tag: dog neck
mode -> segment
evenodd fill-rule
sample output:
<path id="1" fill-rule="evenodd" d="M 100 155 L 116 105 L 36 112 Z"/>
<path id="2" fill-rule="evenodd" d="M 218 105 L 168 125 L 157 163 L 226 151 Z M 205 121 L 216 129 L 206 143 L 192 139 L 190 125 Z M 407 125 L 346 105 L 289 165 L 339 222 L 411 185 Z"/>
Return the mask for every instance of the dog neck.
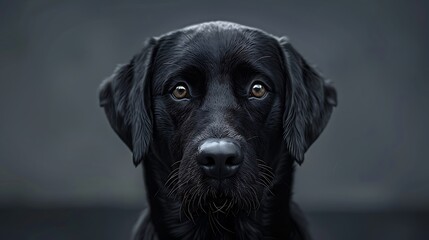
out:
<path id="1" fill-rule="evenodd" d="M 179 201 L 169 197 L 165 189 L 164 184 L 170 171 L 166 166 L 161 165 L 162 161 L 158 160 L 156 155 L 150 154 L 149 159 L 145 159 L 143 167 L 147 192 L 149 206 L 147 215 L 143 225 L 139 227 L 138 234 L 142 238 L 137 237 L 134 239 L 146 239 L 151 233 L 157 239 L 194 239 L 198 236 L 196 239 L 286 239 L 307 239 L 302 233 L 302 227 L 294 213 L 294 205 L 291 206 L 291 190 L 294 169 L 292 159 L 288 157 L 286 161 L 279 161 L 289 163 L 284 166 L 278 178 L 264 194 L 262 198 L 258 209 L 250 212 L 240 211 L 231 214 L 227 214 L 220 212 L 211 212 L 201 213 L 195 216 L 186 216 Z"/>

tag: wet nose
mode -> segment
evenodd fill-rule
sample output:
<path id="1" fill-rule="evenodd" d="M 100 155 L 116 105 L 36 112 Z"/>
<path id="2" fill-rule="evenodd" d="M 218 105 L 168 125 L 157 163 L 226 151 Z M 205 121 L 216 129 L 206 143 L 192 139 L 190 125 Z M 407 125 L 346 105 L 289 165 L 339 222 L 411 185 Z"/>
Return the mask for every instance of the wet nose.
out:
<path id="1" fill-rule="evenodd" d="M 243 161 L 243 155 L 240 148 L 237 143 L 230 139 L 222 138 L 218 138 L 214 139 L 208 139 L 202 142 L 199 147 L 198 158 L 198 163 L 205 175 L 212 178 L 216 178 L 220 180 L 230 177 L 237 173 Z"/>

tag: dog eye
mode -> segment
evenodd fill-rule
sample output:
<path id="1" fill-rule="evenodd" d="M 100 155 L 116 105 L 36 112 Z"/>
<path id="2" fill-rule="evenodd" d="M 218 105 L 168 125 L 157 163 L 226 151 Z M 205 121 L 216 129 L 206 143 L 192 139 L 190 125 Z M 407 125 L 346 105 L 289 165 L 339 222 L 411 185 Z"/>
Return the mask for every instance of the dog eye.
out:
<path id="1" fill-rule="evenodd" d="M 189 97 L 189 93 L 187 89 L 186 85 L 185 85 L 180 84 L 176 86 L 173 91 L 172 94 L 176 99 L 180 99 L 187 98 Z"/>
<path id="2" fill-rule="evenodd" d="M 265 86 L 261 83 L 257 82 L 259 83 L 255 83 L 252 85 L 250 95 L 253 97 L 257 98 L 261 98 L 265 96 L 267 91 L 266 90 Z"/>

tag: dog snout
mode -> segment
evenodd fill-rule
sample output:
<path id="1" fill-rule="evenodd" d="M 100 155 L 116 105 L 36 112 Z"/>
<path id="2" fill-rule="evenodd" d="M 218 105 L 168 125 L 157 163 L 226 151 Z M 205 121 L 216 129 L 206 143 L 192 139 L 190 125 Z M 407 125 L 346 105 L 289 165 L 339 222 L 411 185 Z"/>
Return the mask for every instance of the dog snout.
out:
<path id="1" fill-rule="evenodd" d="M 230 177 L 237 173 L 243 161 L 243 155 L 241 150 L 239 146 L 236 142 L 231 139 L 221 138 L 223 139 L 208 139 L 203 141 L 199 147 L 198 156 L 198 162 L 204 174 L 212 178 L 216 178 L 220 180 Z"/>

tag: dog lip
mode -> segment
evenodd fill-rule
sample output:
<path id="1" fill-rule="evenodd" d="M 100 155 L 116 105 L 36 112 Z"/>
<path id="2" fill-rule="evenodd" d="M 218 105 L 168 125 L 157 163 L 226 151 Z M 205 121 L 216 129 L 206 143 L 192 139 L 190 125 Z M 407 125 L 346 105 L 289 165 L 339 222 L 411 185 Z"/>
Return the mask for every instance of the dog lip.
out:
<path id="1" fill-rule="evenodd" d="M 209 178 L 205 181 L 209 184 L 208 185 L 212 186 L 216 190 L 218 194 L 224 194 L 226 189 L 225 190 L 225 186 L 228 186 L 229 183 L 226 183 L 226 181 L 231 181 L 232 176 L 227 178 Z"/>

